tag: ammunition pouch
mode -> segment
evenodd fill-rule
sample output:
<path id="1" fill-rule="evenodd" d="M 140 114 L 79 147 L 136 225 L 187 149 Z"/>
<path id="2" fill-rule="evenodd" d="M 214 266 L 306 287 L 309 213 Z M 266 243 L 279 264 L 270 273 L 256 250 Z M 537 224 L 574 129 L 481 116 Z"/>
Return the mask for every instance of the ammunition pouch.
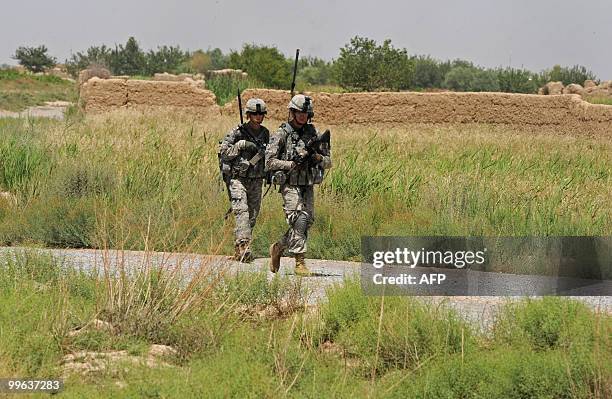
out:
<path id="1" fill-rule="evenodd" d="M 247 160 L 243 159 L 242 159 L 234 164 L 235 171 L 235 175 L 239 176 L 240 177 L 247 177 L 248 170 L 251 165 L 250 164 Z"/>

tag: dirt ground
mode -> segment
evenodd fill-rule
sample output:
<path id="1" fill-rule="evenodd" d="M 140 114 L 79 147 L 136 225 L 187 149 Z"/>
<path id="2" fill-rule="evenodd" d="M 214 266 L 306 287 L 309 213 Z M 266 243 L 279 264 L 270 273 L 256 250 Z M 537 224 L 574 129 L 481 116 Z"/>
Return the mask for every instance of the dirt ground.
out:
<path id="1" fill-rule="evenodd" d="M 23 111 L 19 112 L 0 110 L 0 117 L 26 118 L 31 117 L 42 117 L 63 120 L 65 112 L 72 103 L 64 101 L 57 101 L 53 102 L 48 102 L 42 106 L 36 106 L 30 107 Z"/>

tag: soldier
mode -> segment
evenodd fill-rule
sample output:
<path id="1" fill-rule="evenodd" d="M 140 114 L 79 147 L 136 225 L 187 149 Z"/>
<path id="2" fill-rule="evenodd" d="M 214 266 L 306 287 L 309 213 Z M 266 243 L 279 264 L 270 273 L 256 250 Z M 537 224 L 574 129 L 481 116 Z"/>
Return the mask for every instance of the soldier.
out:
<path id="1" fill-rule="evenodd" d="M 265 101 L 253 97 L 246 102 L 246 113 L 248 122 L 238 126 L 228 133 L 220 145 L 219 151 L 222 173 L 229 192 L 232 210 L 235 216 L 235 253 L 233 259 L 242 262 L 249 262 L 253 260 L 250 246 L 252 239 L 252 230 L 255 226 L 260 207 L 262 195 L 262 185 L 265 174 L 265 147 L 269 141 L 269 131 L 262 124 L 267 111 Z"/>
<path id="2" fill-rule="evenodd" d="M 331 167 L 331 162 L 329 144 L 318 142 L 316 151 L 312 151 L 311 145 L 318 136 L 315 127 L 309 122 L 314 115 L 312 101 L 310 97 L 299 94 L 293 97 L 288 105 L 289 113 L 289 123 L 283 123 L 280 127 L 272 136 L 266 150 L 266 170 L 273 174 L 273 182 L 280 185 L 280 191 L 284 203 L 283 207 L 289 228 L 281 239 L 270 247 L 271 264 L 269 269 L 276 274 L 280 266 L 280 259 L 285 249 L 296 258 L 295 275 L 306 276 L 312 275 L 305 264 L 306 243 L 308 230 L 314 222 L 314 185 L 322 182 L 324 170 Z"/>

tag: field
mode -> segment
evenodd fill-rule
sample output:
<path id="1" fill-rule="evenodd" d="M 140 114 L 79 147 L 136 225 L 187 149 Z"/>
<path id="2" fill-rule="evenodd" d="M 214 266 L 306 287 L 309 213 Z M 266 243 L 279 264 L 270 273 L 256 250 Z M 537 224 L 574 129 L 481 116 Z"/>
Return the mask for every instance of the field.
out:
<path id="1" fill-rule="evenodd" d="M 199 272 L 188 286 L 179 284 L 181 276 L 170 269 L 154 270 L 145 265 L 139 273 L 121 273 L 111 280 L 109 273 L 91 273 L 66 267 L 60 260 L 21 250 L 0 258 L 0 376 L 62 376 L 66 377 L 63 397 L 266 397 L 529 398 L 606 398 L 612 396 L 612 316 L 592 311 L 581 303 L 559 297 L 506 303 L 490 331 L 484 332 L 465 322 L 445 306 L 403 297 L 365 297 L 357 281 L 330 289 L 327 302 L 316 308 L 304 307 L 304 291 L 299 281 L 277 278 L 270 281 L 263 274 L 248 274 L 219 278 Z M 152 359 L 151 344 L 169 345 L 173 350 Z"/>
<path id="2" fill-rule="evenodd" d="M 58 77 L 46 75 L 35 75 L 22 73 L 12 70 L 0 70 L 0 110 L 11 111 L 21 111 L 30 106 L 43 105 L 45 102 L 58 100 L 76 102 L 77 94 L 76 84 L 62 79 Z"/>
<path id="3" fill-rule="evenodd" d="M 55 259 L 31 252 L 18 252 L 0 258 L 0 376 L 59 376 L 69 366 L 91 370 L 67 374 L 65 397 L 369 397 L 604 398 L 612 396 L 612 317 L 562 297 L 511 302 L 501 310 L 491 330 L 483 331 L 463 320 L 449 308 L 409 298 L 364 296 L 357 281 L 328 291 L 328 301 L 316 307 L 307 306 L 301 281 L 258 274 L 227 276 L 199 273 L 186 286 L 182 273 L 142 266 L 137 273 L 79 271 Z M 609 235 L 612 230 L 612 144 L 608 138 L 480 125 L 356 126 L 332 127 L 333 167 L 317 192 L 316 222 L 309 236 L 309 258 L 359 260 L 361 235 Z M 186 114 L 121 111 L 94 116 L 71 113 L 65 121 L 0 119 L 0 244 L 55 247 L 136 249 L 231 254 L 233 225 L 223 219 L 229 201 L 218 178 L 216 144 L 237 120 L 223 116 L 199 121 Z M 255 254 L 264 258 L 268 245 L 286 229 L 279 195 L 272 189 L 265 199 L 255 232 Z M 151 344 L 169 345 L 177 351 L 154 359 L 148 355 Z M 101 368 L 91 357 L 111 351 L 123 351 Z M 64 356 L 80 352 L 73 363 Z M 92 328 L 97 318 L 102 327 Z"/>
<path id="4" fill-rule="evenodd" d="M 335 164 L 317 192 L 316 221 L 309 238 L 309 257 L 348 260 L 359 260 L 361 235 L 499 235 L 504 236 L 547 235 L 609 235 L 612 229 L 612 144 L 608 138 L 559 134 L 552 131 L 522 131 L 515 128 L 479 125 L 433 126 L 341 126 L 332 129 L 332 153 Z M 185 115 L 165 113 L 154 115 L 126 111 L 84 118 L 76 113 L 63 122 L 40 120 L 0 120 L 0 189 L 9 193 L 0 201 L 0 245 L 32 244 L 56 247 L 145 249 L 146 236 L 148 249 L 208 253 L 231 253 L 232 225 L 222 219 L 229 201 L 218 176 L 217 142 L 237 121 L 226 116 L 199 121 Z M 264 200 L 253 243 L 257 256 L 266 256 L 266 249 L 286 228 L 279 195 L 272 189 Z"/>

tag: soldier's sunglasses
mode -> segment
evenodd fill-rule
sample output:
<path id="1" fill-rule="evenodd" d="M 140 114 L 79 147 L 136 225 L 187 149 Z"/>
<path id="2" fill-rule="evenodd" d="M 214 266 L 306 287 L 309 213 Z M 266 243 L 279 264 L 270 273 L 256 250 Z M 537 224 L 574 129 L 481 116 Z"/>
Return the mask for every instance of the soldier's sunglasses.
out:
<path id="1" fill-rule="evenodd" d="M 250 114 L 255 115 L 265 115 L 268 113 L 266 112 L 250 112 Z"/>

